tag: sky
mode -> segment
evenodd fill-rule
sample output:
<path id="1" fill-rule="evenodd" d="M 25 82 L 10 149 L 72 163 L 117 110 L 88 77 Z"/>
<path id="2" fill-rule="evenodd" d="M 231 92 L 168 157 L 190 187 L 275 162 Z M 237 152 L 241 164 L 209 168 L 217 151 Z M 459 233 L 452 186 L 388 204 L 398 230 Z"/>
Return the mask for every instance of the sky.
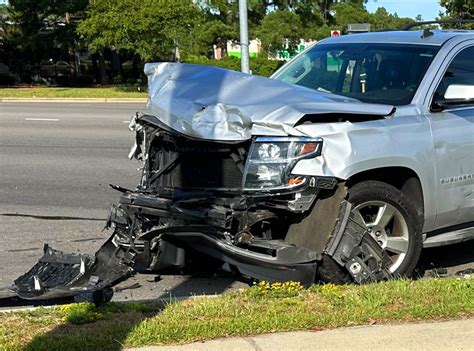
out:
<path id="1" fill-rule="evenodd" d="M 366 5 L 369 12 L 373 12 L 379 7 L 385 7 L 388 12 L 393 13 L 397 13 L 401 17 L 409 17 L 414 18 L 420 13 L 424 21 L 433 20 L 438 16 L 440 9 L 442 12 L 443 8 L 439 4 L 439 0 L 373 0 L 369 0 Z"/>

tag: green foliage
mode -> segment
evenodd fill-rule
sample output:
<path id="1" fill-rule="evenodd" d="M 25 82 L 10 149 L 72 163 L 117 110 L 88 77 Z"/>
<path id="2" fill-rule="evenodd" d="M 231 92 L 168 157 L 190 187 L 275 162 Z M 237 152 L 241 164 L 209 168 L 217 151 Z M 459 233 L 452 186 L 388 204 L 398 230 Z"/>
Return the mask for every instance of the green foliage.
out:
<path id="1" fill-rule="evenodd" d="M 444 20 L 457 19 L 474 19 L 474 0 L 440 0 L 440 5 L 443 6 L 446 10 L 443 16 L 440 18 Z M 449 28 L 462 28 L 473 29 L 474 25 L 472 24 L 451 24 L 443 26 Z"/>
<path id="2" fill-rule="evenodd" d="M 376 12 L 370 15 L 370 22 L 373 30 L 392 29 L 400 29 L 406 24 L 414 20 L 410 18 L 401 18 L 396 14 L 390 14 L 385 8 L 381 7 L 376 10 Z"/>
<path id="3" fill-rule="evenodd" d="M 235 28 L 231 25 L 216 19 L 212 17 L 208 17 L 208 20 L 203 19 L 194 29 L 191 33 L 192 35 L 187 43 L 186 50 L 183 50 L 183 56 L 190 56 L 194 55 L 197 56 L 202 55 L 207 57 L 212 56 L 213 50 L 213 45 L 226 50 L 227 40 L 234 40 L 237 36 Z"/>
<path id="4" fill-rule="evenodd" d="M 440 5 L 446 8 L 446 15 L 452 18 L 463 19 L 472 19 L 474 15 L 474 0 L 440 0 Z"/>
<path id="5" fill-rule="evenodd" d="M 60 46 L 67 50 L 68 48 L 73 47 L 78 39 L 75 22 L 71 20 L 73 17 L 82 18 L 83 14 L 88 2 L 87 0 L 70 0 L 66 1 L 46 0 L 39 1 L 35 0 L 10 0 L 8 9 L 9 15 L 9 19 L 13 25 L 14 34 L 13 39 L 17 45 L 21 46 L 27 53 L 38 60 L 41 58 L 39 54 L 42 50 L 49 51 L 56 47 Z M 56 24 L 61 22 L 61 26 Z"/>
<path id="6" fill-rule="evenodd" d="M 239 42 L 239 14 L 238 1 L 220 0 L 80 0 L 11 0 L 8 7 L 0 7 L 0 17 L 8 16 L 9 21 L 2 21 L 3 47 L 0 47 L 0 60 L 4 62 L 25 82 L 37 73 L 40 62 L 45 59 L 64 60 L 72 65 L 75 75 L 86 74 L 102 84 L 123 81 L 130 78 L 139 79 L 139 66 L 145 61 L 180 61 L 206 63 L 232 69 L 241 69 L 238 60 L 232 58 L 226 59 L 221 63 L 203 60 L 213 56 L 213 46 L 219 47 L 225 57 L 228 41 Z M 255 74 L 270 75 L 280 63 L 271 63 L 263 57 L 285 50 L 292 54 L 300 40 L 320 40 L 329 36 L 331 29 L 345 29 L 349 23 L 371 22 L 373 30 L 399 28 L 411 19 L 401 18 L 381 8 L 372 14 L 367 12 L 364 0 L 347 0 L 342 2 L 334 0 L 248 0 L 248 11 L 250 38 L 260 38 L 265 54 L 253 61 L 251 69 Z M 441 4 L 446 7 L 448 16 L 468 16 L 472 10 L 471 1 L 453 1 L 441 0 Z M 80 70 L 75 59 L 75 54 L 84 47 L 97 54 L 92 57 L 94 74 Z M 111 51 L 134 62 L 133 78 L 116 64 L 109 65 Z M 67 83 L 73 83 L 81 77 L 68 79 Z"/>
<path id="7" fill-rule="evenodd" d="M 259 56 L 250 60 L 250 68 L 253 74 L 267 77 L 271 75 L 279 68 L 284 64 L 284 61 L 270 60 L 263 56 Z"/>
<path id="8" fill-rule="evenodd" d="M 281 11 L 274 11 L 265 16 L 259 29 L 256 34 L 261 40 L 263 49 L 270 54 L 276 54 L 278 51 L 286 49 L 291 52 L 296 47 L 300 40 L 304 35 L 304 29 L 300 18 L 295 12 Z"/>
<path id="9" fill-rule="evenodd" d="M 117 85 L 119 86 L 107 87 L 78 88 L 52 87 L 35 87 L 21 88 L 17 87 L 13 88 L 0 88 L 0 98 L 7 98 L 50 99 L 67 99 L 71 98 L 88 99 L 122 99 L 133 98 L 145 99 L 147 96 L 146 87 L 134 86 L 127 85 L 129 86 Z"/>
<path id="10" fill-rule="evenodd" d="M 344 29 L 348 24 L 355 23 L 366 23 L 370 22 L 370 15 L 366 9 L 361 5 L 357 3 L 348 2 L 350 3 L 340 3 L 336 4 L 333 8 L 335 12 L 335 20 L 336 24 L 339 28 Z"/>
<path id="11" fill-rule="evenodd" d="M 187 63 L 209 65 L 231 70 L 240 71 L 241 66 L 240 59 L 232 56 L 226 57 L 220 60 L 210 59 L 204 56 L 190 56 L 183 60 Z M 265 57 L 260 56 L 258 57 L 250 59 L 250 67 L 252 74 L 264 76 L 268 77 L 276 71 L 284 62 L 276 60 L 270 60 Z"/>
<path id="12" fill-rule="evenodd" d="M 105 318 L 105 315 L 102 313 L 97 311 L 97 307 L 91 303 L 78 303 L 76 304 L 65 305 L 60 308 L 60 312 L 62 313 L 62 320 L 74 324 L 84 324 L 89 323 Z"/>
<path id="13" fill-rule="evenodd" d="M 200 56 L 212 57 L 212 45 L 222 48 L 225 54 L 227 40 L 239 40 L 238 15 L 238 2 L 223 0 L 203 0 L 195 2 L 188 0 L 167 1 L 165 7 L 162 0 L 146 0 L 139 2 L 132 0 L 90 0 L 88 18 L 79 25 L 79 31 L 91 50 L 99 51 L 106 47 L 127 50 L 137 54 L 145 61 L 156 60 L 175 60 L 176 47 L 179 47 L 180 56 L 186 61 L 191 61 Z M 352 0 L 342 3 L 334 1 L 310 0 L 249 0 L 248 5 L 250 35 L 261 39 L 264 51 L 273 55 L 283 49 L 293 51 L 301 38 L 319 40 L 329 36 L 331 28 L 343 28 L 349 23 L 367 22 L 374 23 L 375 28 L 398 26 L 397 17 L 389 14 L 384 10 L 372 15 L 365 11 L 363 0 Z M 229 61 L 219 66 L 234 68 L 234 61 Z"/>
<path id="14" fill-rule="evenodd" d="M 326 25 L 319 27 L 311 28 L 307 30 L 306 38 L 314 40 L 321 40 L 330 37 L 331 33 L 331 28 L 330 28 Z"/>
<path id="15" fill-rule="evenodd" d="M 6 16 L 8 13 L 7 6 L 4 4 L 0 4 L 0 16 Z M 3 24 L 3 21 L 2 22 Z"/>
<path id="16" fill-rule="evenodd" d="M 203 15 L 199 8 L 190 0 L 176 0 L 168 2 L 163 6 L 164 0 L 145 0 L 138 2 L 134 0 L 91 0 L 89 5 L 88 18 L 79 25 L 78 31 L 83 36 L 91 50 L 96 51 L 112 46 L 118 49 L 123 49 L 132 51 L 139 55 L 143 60 L 167 60 L 172 59 L 177 46 L 184 49 L 193 45 L 193 33 L 203 20 Z"/>
<path id="17" fill-rule="evenodd" d="M 114 314 L 137 313 L 144 314 L 156 311 L 157 307 L 153 304 L 137 303 L 122 304 L 112 303 L 108 303 L 100 307 L 88 302 L 78 303 L 60 306 L 59 313 L 62 321 L 77 325 L 90 323 L 109 318 Z"/>
<path id="18" fill-rule="evenodd" d="M 349 2 L 347 3 L 339 3 L 333 6 L 335 13 L 335 20 L 336 26 L 344 31 L 346 30 L 348 24 L 357 23 L 371 23 L 371 30 L 400 29 L 407 23 L 414 21 L 414 19 L 408 18 L 401 18 L 396 13 L 394 14 L 389 13 L 385 8 L 380 7 L 373 13 L 369 13 L 361 2 Z"/>
<path id="19" fill-rule="evenodd" d="M 239 71 L 240 69 L 240 59 L 232 56 L 226 57 L 220 60 L 210 59 L 204 56 L 191 56 L 184 60 L 186 61 L 184 62 L 194 64 L 209 65 L 227 69 Z"/>
<path id="20" fill-rule="evenodd" d="M 295 297 L 300 295 L 303 290 L 303 286 L 298 282 L 283 282 L 285 283 L 276 282 L 271 284 L 265 280 L 255 284 L 248 289 L 243 292 L 248 296 L 254 298 L 280 298 Z"/>

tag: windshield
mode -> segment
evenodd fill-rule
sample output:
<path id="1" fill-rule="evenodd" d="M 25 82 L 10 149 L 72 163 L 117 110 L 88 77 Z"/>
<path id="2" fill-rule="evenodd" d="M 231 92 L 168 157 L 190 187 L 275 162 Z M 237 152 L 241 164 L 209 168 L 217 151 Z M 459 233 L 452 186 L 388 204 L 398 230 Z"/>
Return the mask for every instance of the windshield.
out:
<path id="1" fill-rule="evenodd" d="M 317 90 L 355 98 L 363 102 L 396 105 L 394 106 L 405 105 L 410 103 L 428 67 L 439 49 L 434 46 L 382 44 L 325 44 L 317 45 L 288 64 L 273 78 Z"/>

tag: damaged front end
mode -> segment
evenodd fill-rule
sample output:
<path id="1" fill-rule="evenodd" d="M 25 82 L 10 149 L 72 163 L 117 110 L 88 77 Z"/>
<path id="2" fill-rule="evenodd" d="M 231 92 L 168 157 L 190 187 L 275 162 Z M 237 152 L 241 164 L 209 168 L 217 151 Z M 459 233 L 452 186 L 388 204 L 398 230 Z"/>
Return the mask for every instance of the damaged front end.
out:
<path id="1" fill-rule="evenodd" d="M 246 142 L 230 143 L 198 140 L 175 132 L 164 126 L 154 115 L 135 116 L 130 125 L 136 134 L 136 143 L 130 154 L 143 162 L 142 175 L 139 186 L 134 191 L 113 186 L 122 193 L 118 206 L 113 207 L 106 226 L 113 231 L 112 236 L 93 257 L 75 254 L 67 254 L 45 247 L 45 254 L 31 270 L 16 280 L 12 291 L 23 299 L 41 299 L 53 297 L 74 296 L 79 299 L 100 300 L 110 298 L 102 293 L 139 270 L 156 271 L 170 266 L 183 267 L 188 263 L 187 257 L 200 253 L 214 258 L 226 268 L 252 278 L 270 281 L 298 281 L 310 286 L 318 278 L 328 280 L 320 266 L 331 259 L 331 268 L 343 272 L 355 282 L 362 283 L 389 278 L 389 258 L 377 243 L 351 216 L 351 204 L 345 200 L 346 190 L 344 184 L 333 178 L 294 175 L 290 171 L 298 160 L 319 156 L 323 140 L 304 138 L 255 138 Z"/>
<path id="2" fill-rule="evenodd" d="M 319 157 L 323 141 L 317 138 L 297 137 L 257 137 L 248 141 L 232 143 L 200 140 L 176 132 L 165 126 L 153 115 L 136 116 L 131 125 L 136 133 L 136 144 L 131 155 L 143 161 L 142 179 L 136 191 L 122 194 L 119 207 L 134 226 L 135 242 L 147 248 L 141 261 L 145 268 L 153 270 L 172 265 L 185 265 L 184 256 L 196 251 L 214 257 L 234 270 L 252 278 L 271 281 L 299 281 L 308 285 L 315 281 L 319 264 L 324 256 L 330 257 L 359 283 L 387 278 L 389 274 L 386 268 L 389 261 L 380 247 L 365 230 L 352 220 L 350 212 L 351 205 L 345 200 L 346 192 L 345 185 L 334 178 L 293 175 L 291 171 L 298 160 Z"/>
<path id="3" fill-rule="evenodd" d="M 292 88 L 291 93 L 297 95 L 298 109 L 275 98 L 249 120 L 238 108 L 223 108 L 230 105 L 210 104 L 187 98 L 193 79 L 202 81 L 201 68 L 184 66 L 182 72 L 174 66 L 156 66 L 160 73 L 151 77 L 150 100 L 161 103 L 151 106 L 154 115 L 137 115 L 131 120 L 130 129 L 136 134 L 136 142 L 129 155 L 143 162 L 141 182 L 134 191 L 115 186 L 111 186 L 122 193 L 119 204 L 113 207 L 106 227 L 114 233 L 94 256 L 67 254 L 45 247 L 45 254 L 31 270 L 16 280 L 10 291 L 24 299 L 43 299 L 49 297 L 74 296 L 80 300 L 108 300 L 111 287 L 138 271 L 156 271 L 169 267 L 185 267 L 192 257 L 213 257 L 220 267 L 254 279 L 271 281 L 298 281 L 307 286 L 318 280 L 333 281 L 338 274 L 358 283 L 388 279 L 391 275 L 388 269 L 390 260 L 379 244 L 352 218 L 351 205 L 346 199 L 347 191 L 344 183 L 337 178 L 292 174 L 298 161 L 321 157 L 324 140 L 296 133 L 286 134 L 309 107 L 304 101 L 323 106 L 322 113 L 327 113 L 336 108 L 337 103 L 318 101 L 326 98 L 310 95 L 304 90 Z M 238 76 L 240 89 L 261 84 L 278 85 L 276 91 L 286 96 L 288 87 L 282 83 L 251 76 Z M 185 118 L 180 119 L 166 111 L 168 102 L 192 101 L 202 102 L 183 107 Z M 286 124 L 268 121 L 265 116 L 271 115 L 273 110 L 286 112 L 293 118 Z M 206 77 L 233 76 L 238 73 L 213 69 Z M 281 126 L 273 136 L 255 136 L 277 125 Z M 357 113 L 362 107 L 351 101 L 351 113 Z M 373 113 L 390 113 L 391 109 L 383 107 Z M 179 91 L 169 82 L 179 82 L 184 80 Z M 234 95 L 230 90 L 223 98 L 231 99 Z M 185 115 L 193 108 L 197 109 L 195 115 Z M 170 69 L 168 78 L 162 70 Z M 248 110 L 256 111 L 249 104 Z M 159 79 L 154 86 L 153 79 Z"/>

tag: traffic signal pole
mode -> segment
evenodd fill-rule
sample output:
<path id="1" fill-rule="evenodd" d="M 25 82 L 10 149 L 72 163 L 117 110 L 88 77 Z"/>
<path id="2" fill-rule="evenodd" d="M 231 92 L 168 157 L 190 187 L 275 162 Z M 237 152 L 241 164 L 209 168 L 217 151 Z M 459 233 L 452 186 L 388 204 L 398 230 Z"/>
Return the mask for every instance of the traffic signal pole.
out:
<path id="1" fill-rule="evenodd" d="M 250 73 L 249 60 L 249 49 L 248 28 L 247 5 L 247 0 L 239 0 L 239 11 L 240 33 L 241 60 L 241 71 L 245 73 Z"/>

